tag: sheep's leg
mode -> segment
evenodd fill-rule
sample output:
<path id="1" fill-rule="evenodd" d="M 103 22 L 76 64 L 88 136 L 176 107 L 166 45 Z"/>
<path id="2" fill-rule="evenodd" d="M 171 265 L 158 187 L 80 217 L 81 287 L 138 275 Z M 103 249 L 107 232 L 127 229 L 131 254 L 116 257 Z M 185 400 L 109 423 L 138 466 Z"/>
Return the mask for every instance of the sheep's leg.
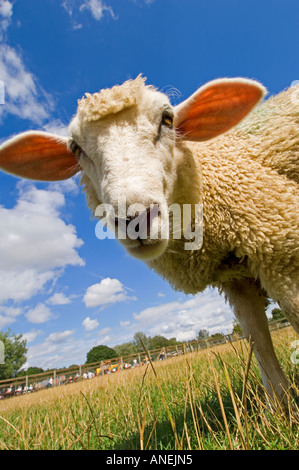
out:
<path id="1" fill-rule="evenodd" d="M 261 373 L 264 386 L 271 397 L 273 397 L 273 391 L 276 398 L 283 404 L 287 404 L 287 399 L 285 393 L 289 388 L 289 384 L 287 379 L 279 364 L 274 350 L 266 316 L 265 311 L 267 304 L 267 300 L 265 296 L 254 280 L 248 279 L 247 280 L 237 281 L 225 284 L 222 287 L 226 296 L 233 308 L 237 318 L 247 339 L 252 338 L 254 351 Z"/>

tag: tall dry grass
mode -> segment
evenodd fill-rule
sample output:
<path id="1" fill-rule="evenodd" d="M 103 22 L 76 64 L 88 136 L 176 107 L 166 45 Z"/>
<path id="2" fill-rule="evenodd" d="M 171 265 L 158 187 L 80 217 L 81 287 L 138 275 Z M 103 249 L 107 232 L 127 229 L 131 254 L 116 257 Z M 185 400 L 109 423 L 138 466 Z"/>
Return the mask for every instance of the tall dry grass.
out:
<path id="1" fill-rule="evenodd" d="M 296 368 L 290 360 L 291 352 L 290 345 L 296 338 L 292 328 L 288 329 L 273 334 L 275 347 L 280 360 L 290 379 L 293 388 L 289 392 L 289 406 L 287 411 L 268 397 L 260 381 L 260 375 L 250 345 L 243 341 L 224 345 L 114 374 L 6 400 L 0 403 L 0 449 L 114 449 L 143 450 L 248 449 L 298 449 L 299 444 L 298 417 L 293 395 L 299 392 L 295 382 Z"/>

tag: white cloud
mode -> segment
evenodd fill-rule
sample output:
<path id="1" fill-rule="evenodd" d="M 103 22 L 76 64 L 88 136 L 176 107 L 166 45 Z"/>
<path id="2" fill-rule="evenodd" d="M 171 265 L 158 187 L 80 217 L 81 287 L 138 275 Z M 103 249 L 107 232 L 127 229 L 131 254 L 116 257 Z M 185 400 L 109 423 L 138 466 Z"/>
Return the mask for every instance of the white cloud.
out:
<path id="1" fill-rule="evenodd" d="M 0 330 L 5 328 L 10 325 L 16 321 L 15 318 L 0 314 Z"/>
<path id="2" fill-rule="evenodd" d="M 118 19 L 118 17 L 115 13 L 111 5 L 103 0 L 81 0 L 80 5 L 77 0 L 61 0 L 61 5 L 67 13 L 71 19 L 72 23 L 73 29 L 80 29 L 84 26 L 78 20 L 78 13 L 80 12 L 89 11 L 92 16 L 96 21 L 100 21 L 104 18 L 105 14 L 110 15 L 114 20 Z M 140 6 L 142 6 L 145 4 L 150 4 L 154 2 L 154 0 L 131 0 Z"/>
<path id="3" fill-rule="evenodd" d="M 99 322 L 95 319 L 91 319 L 90 317 L 86 317 L 82 323 L 82 324 L 86 331 L 91 331 L 95 329 L 99 326 Z"/>
<path id="4" fill-rule="evenodd" d="M 44 369 L 51 368 L 61 368 L 74 363 L 74 359 L 77 353 L 82 354 L 82 345 L 80 346 L 73 340 L 74 330 L 67 330 L 60 332 L 53 332 L 40 344 L 28 347 L 26 368 L 38 365 L 40 367 Z M 34 338 L 34 331 L 33 334 L 28 333 L 29 338 Z M 36 333 L 40 335 L 40 332 Z"/>
<path id="5" fill-rule="evenodd" d="M 56 332 L 52 333 L 48 336 L 47 341 L 50 342 L 48 343 L 59 344 L 63 343 L 74 334 L 74 330 L 66 330 L 62 332 Z"/>
<path id="6" fill-rule="evenodd" d="M 0 0 L 0 15 L 6 18 L 11 18 L 11 17 L 13 13 L 12 9 L 13 9 L 13 3 L 7 0 Z"/>
<path id="7" fill-rule="evenodd" d="M 17 302 L 27 300 L 36 294 L 41 290 L 46 283 L 55 277 L 55 272 L 51 271 L 47 271 L 41 272 L 37 269 L 23 269 L 22 268 L 9 271 L 0 269 L 0 302 L 5 302 L 9 300 L 13 300 Z M 0 221 L 1 219 L 1 209 L 0 211 Z M 0 247 L 0 253 L 2 251 Z M 1 268 L 1 261 L 0 266 Z"/>
<path id="8" fill-rule="evenodd" d="M 50 96 L 39 86 L 37 78 L 30 72 L 26 68 L 20 53 L 13 48 L 6 44 L 2 44 L 0 50 L 0 75 L 1 79 L 4 83 L 5 89 L 5 104 L 0 107 L 0 117 L 6 114 L 12 114 L 22 119 L 28 119 L 37 124 L 41 125 L 43 121 L 49 118 L 54 106 L 53 102 Z"/>
<path id="9" fill-rule="evenodd" d="M 68 125 L 63 123 L 58 119 L 54 119 L 43 125 L 42 129 L 46 132 L 65 137 L 69 136 L 68 135 Z"/>
<path id="10" fill-rule="evenodd" d="M 104 335 L 100 336 L 100 337 L 97 342 L 97 345 L 106 345 L 112 342 L 110 341 L 112 340 L 111 336 L 107 335 Z"/>
<path id="11" fill-rule="evenodd" d="M 11 324 L 16 322 L 16 318 L 20 315 L 22 314 L 22 310 L 23 309 L 10 306 L 0 306 L 0 329 L 4 328 Z"/>
<path id="12" fill-rule="evenodd" d="M 80 7 L 80 11 L 82 11 L 86 9 L 90 11 L 95 20 L 100 21 L 103 17 L 105 12 L 108 12 L 115 19 L 115 15 L 111 6 L 106 5 L 102 0 L 86 0 Z"/>
<path id="13" fill-rule="evenodd" d="M 5 32 L 10 24 L 13 13 L 13 3 L 7 0 L 0 0 L 0 40 L 2 40 Z"/>
<path id="14" fill-rule="evenodd" d="M 10 306 L 0 306 L 0 313 L 3 314 L 4 314 L 9 317 L 14 318 L 22 314 L 22 310 L 23 309 Z"/>
<path id="15" fill-rule="evenodd" d="M 106 327 L 99 331 L 99 335 L 102 336 L 107 335 L 111 330 L 111 328 L 110 327 Z"/>
<path id="16" fill-rule="evenodd" d="M 27 344 L 34 342 L 37 337 L 42 334 L 42 330 L 32 330 L 32 331 L 25 333 L 22 334 L 23 340 L 24 338 L 27 342 Z"/>
<path id="17" fill-rule="evenodd" d="M 58 368 L 67 367 L 72 364 L 83 364 L 86 359 L 86 352 L 90 350 L 96 343 L 95 338 L 74 338 L 74 330 L 68 330 L 64 331 L 51 333 L 42 343 L 28 347 L 27 360 L 27 367 L 37 365 L 43 369 L 52 368 Z"/>
<path id="18" fill-rule="evenodd" d="M 64 305 L 69 304 L 72 302 L 71 298 L 65 296 L 65 294 L 61 293 L 55 293 L 52 297 L 47 300 L 47 304 L 48 303 L 52 305 Z"/>
<path id="19" fill-rule="evenodd" d="M 199 330 L 206 329 L 212 334 L 218 332 L 228 333 L 231 329 L 233 318 L 233 314 L 229 306 L 220 295 L 214 291 L 206 290 L 205 292 L 197 295 L 188 300 L 184 301 L 180 300 L 145 309 L 139 313 L 133 315 L 136 321 L 132 328 L 136 331 L 143 331 L 150 336 L 154 336 L 160 334 L 168 338 L 172 337 L 176 337 L 178 341 L 186 341 L 195 338 Z"/>
<path id="20" fill-rule="evenodd" d="M 125 328 L 129 326 L 131 322 L 129 321 L 120 321 L 120 326 L 121 328 Z"/>
<path id="21" fill-rule="evenodd" d="M 0 39 L 1 43 L 0 52 L 0 76 L 1 80 L 4 84 L 4 103 L 0 107 L 0 119 L 10 114 L 22 119 L 27 119 L 40 126 L 43 130 L 65 136 L 67 133 L 67 126 L 58 119 L 53 119 L 51 115 L 55 108 L 53 98 L 42 87 L 39 82 L 37 77 L 27 68 L 24 62 L 20 48 L 13 48 L 7 43 L 6 32 L 12 21 L 14 1 L 0 0 Z"/>
<path id="22" fill-rule="evenodd" d="M 76 174 L 75 176 L 66 180 L 58 181 L 49 183 L 48 188 L 49 189 L 47 190 L 54 191 L 61 193 L 69 193 L 73 195 L 76 195 L 80 193 L 80 189 L 79 184 L 77 184 L 78 177 Z"/>
<path id="23" fill-rule="evenodd" d="M 41 303 L 39 303 L 36 307 L 28 311 L 25 315 L 25 316 L 30 323 L 39 324 L 41 324 L 46 322 L 54 318 L 54 316 L 50 309 L 48 307 Z"/>
<path id="24" fill-rule="evenodd" d="M 75 6 L 76 6 L 74 2 L 76 0 L 64 0 L 61 4 L 61 5 L 67 13 L 71 19 L 73 29 L 76 30 L 82 29 L 83 26 L 80 22 L 79 24 L 75 18 L 74 20 L 74 10 Z"/>
<path id="25" fill-rule="evenodd" d="M 72 16 L 73 12 L 73 8 L 74 2 L 73 0 L 63 0 L 61 3 L 61 5 L 65 10 L 68 14 L 70 16 Z"/>
<path id="26" fill-rule="evenodd" d="M 11 210 L 0 206 L 0 302 L 5 302 L 9 300 L 20 301 L 27 300 L 41 290 L 49 280 L 53 281 L 62 274 L 64 268 L 69 265 L 76 265 L 83 266 L 84 262 L 80 257 L 77 251 L 83 243 L 77 236 L 74 226 L 66 224 L 60 217 L 60 212 L 66 203 L 63 195 L 55 191 L 38 190 L 35 186 L 22 183 L 19 187 L 20 191 L 19 198 L 15 206 Z"/>
<path id="27" fill-rule="evenodd" d="M 88 308 L 101 306 L 104 307 L 108 305 L 129 300 L 136 300 L 136 297 L 130 297 L 128 294 L 126 289 L 123 285 L 119 280 L 115 279 L 106 278 L 101 281 L 101 283 L 95 284 L 89 287 L 86 292 L 83 300 L 85 304 Z"/>
<path id="28" fill-rule="evenodd" d="M 61 5 L 70 17 L 72 24 L 73 29 L 76 30 L 82 29 L 83 25 L 80 21 L 80 12 L 88 11 L 96 21 L 101 21 L 107 12 L 113 19 L 117 19 L 112 7 L 107 4 L 102 0 L 89 0 L 81 1 L 80 3 L 76 0 L 62 0 Z"/>

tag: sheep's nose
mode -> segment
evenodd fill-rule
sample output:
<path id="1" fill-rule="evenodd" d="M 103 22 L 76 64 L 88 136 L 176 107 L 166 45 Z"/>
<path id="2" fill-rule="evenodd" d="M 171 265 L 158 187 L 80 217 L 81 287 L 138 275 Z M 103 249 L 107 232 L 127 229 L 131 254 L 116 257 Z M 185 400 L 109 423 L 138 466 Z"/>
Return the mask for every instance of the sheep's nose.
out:
<path id="1" fill-rule="evenodd" d="M 126 215 L 126 217 L 115 217 L 115 228 L 118 238 L 123 237 L 134 239 L 148 239 L 151 234 L 151 228 L 154 218 L 160 215 L 159 206 L 156 204 L 139 213 L 135 213 L 134 215 Z"/>

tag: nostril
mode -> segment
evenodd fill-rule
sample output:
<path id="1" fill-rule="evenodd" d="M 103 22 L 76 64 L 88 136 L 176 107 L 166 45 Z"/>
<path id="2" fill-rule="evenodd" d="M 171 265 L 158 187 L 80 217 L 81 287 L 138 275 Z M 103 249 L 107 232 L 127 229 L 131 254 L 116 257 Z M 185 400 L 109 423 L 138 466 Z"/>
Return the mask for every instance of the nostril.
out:
<path id="1" fill-rule="evenodd" d="M 130 222 L 138 218 L 140 219 L 140 222 L 147 221 L 145 222 L 150 223 L 150 220 L 162 214 L 158 204 L 151 204 L 151 206 L 147 208 L 143 211 L 137 211 L 132 215 L 127 215 L 127 213 L 125 217 L 119 217 L 115 216 L 115 225 L 124 224 L 128 225 Z"/>
<path id="2" fill-rule="evenodd" d="M 115 220 L 115 225 L 116 227 L 121 226 L 128 226 L 131 221 L 138 217 L 138 215 L 133 215 L 135 216 L 128 216 L 120 218 L 119 217 L 115 217 L 114 222 Z"/>
<path id="3" fill-rule="evenodd" d="M 126 235 L 129 238 L 138 239 L 146 239 L 150 237 L 151 233 L 151 228 L 153 221 L 156 217 L 161 216 L 161 212 L 159 204 L 151 204 L 149 207 L 140 211 L 137 210 L 134 214 L 123 217 L 115 217 L 114 223 L 115 225 L 115 229 L 118 234 Z"/>
<path id="4" fill-rule="evenodd" d="M 127 238 L 127 228 L 129 224 L 134 218 L 135 217 L 129 217 L 123 218 L 115 217 L 114 221 L 115 231 L 116 234 L 119 239 L 123 239 Z"/>

